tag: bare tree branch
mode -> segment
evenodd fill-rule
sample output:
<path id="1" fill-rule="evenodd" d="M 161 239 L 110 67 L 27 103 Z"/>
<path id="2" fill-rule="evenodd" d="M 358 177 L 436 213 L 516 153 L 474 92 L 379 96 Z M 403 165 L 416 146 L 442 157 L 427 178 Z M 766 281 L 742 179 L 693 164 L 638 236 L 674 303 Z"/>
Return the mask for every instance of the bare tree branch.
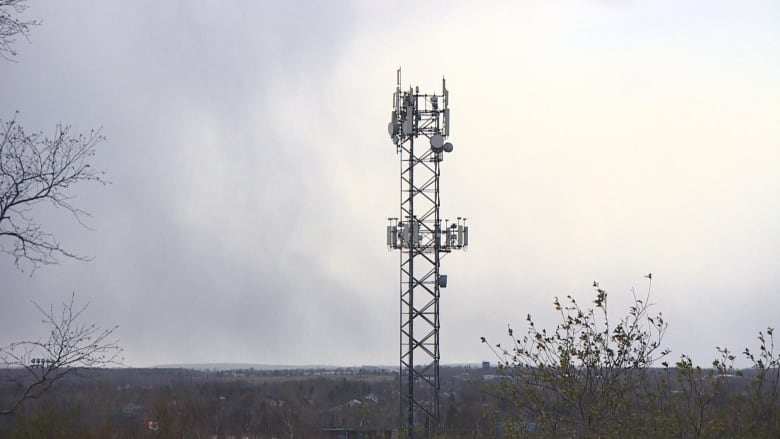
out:
<path id="1" fill-rule="evenodd" d="M 81 260 L 90 259 L 67 250 L 30 215 L 33 208 L 40 203 L 48 203 L 57 208 L 63 208 L 71 213 L 79 224 L 86 227 L 82 219 L 90 214 L 72 204 L 73 197 L 70 191 L 74 185 L 85 182 L 106 183 L 102 173 L 91 169 L 89 162 L 95 154 L 95 146 L 104 139 L 99 130 L 91 130 L 88 134 L 71 134 L 71 127 L 58 125 L 52 138 L 46 137 L 42 132 L 27 134 L 15 118 L 5 123 L 0 122 L 0 218 L 0 252 L 12 255 L 17 267 L 22 270 L 22 263 L 27 263 L 34 269 L 40 266 L 58 263 L 58 256 Z"/>
<path id="2" fill-rule="evenodd" d="M 69 211 L 80 225 L 86 227 L 82 219 L 90 214 L 72 204 L 72 187 L 80 183 L 91 182 L 105 184 L 103 173 L 93 170 L 89 163 L 95 153 L 95 146 L 104 139 L 99 129 L 86 134 L 72 134 L 70 126 L 57 125 L 54 135 L 51 139 L 40 132 L 27 134 L 15 117 L 8 122 L 0 121 L 0 253 L 11 254 L 18 269 L 22 269 L 22 263 L 31 265 L 33 270 L 42 265 L 56 264 L 60 256 L 84 261 L 90 259 L 63 248 L 55 237 L 34 220 L 32 214 L 35 207 L 42 203 Z M 14 342 L 6 346 L 0 346 L 0 367 L 12 369 L 11 379 L 20 393 L 7 408 L 0 407 L 0 415 L 11 414 L 25 401 L 39 398 L 58 381 L 79 368 L 106 366 L 119 363 L 118 357 L 122 351 L 117 340 L 112 338 L 117 326 L 102 330 L 94 324 L 83 324 L 79 320 L 88 305 L 76 307 L 74 294 L 60 309 L 50 306 L 48 310 L 33 302 L 36 308 L 44 316 L 42 322 L 50 331 L 49 339 Z M 12 61 L 16 53 L 12 47 L 20 36 L 28 40 L 30 27 L 40 25 L 39 21 L 20 18 L 27 7 L 26 0 L 0 0 L 0 59 Z"/>
<path id="3" fill-rule="evenodd" d="M 21 14 L 27 9 L 26 0 L 0 0 L 0 58 L 12 61 L 17 52 L 12 48 L 18 37 L 29 39 L 29 28 L 40 24 L 38 20 L 24 20 L 18 17 Z"/>
<path id="4" fill-rule="evenodd" d="M 122 365 L 120 356 L 123 350 L 119 345 L 119 341 L 113 338 L 118 325 L 107 329 L 102 329 L 93 324 L 81 323 L 80 318 L 89 305 L 77 306 L 75 302 L 75 294 L 71 294 L 70 301 L 62 303 L 60 310 L 51 305 L 47 310 L 32 302 L 43 317 L 42 322 L 50 331 L 49 339 L 14 342 L 0 349 L 0 367 L 15 369 L 21 373 L 11 375 L 11 379 L 19 390 L 19 394 L 8 408 L 0 408 L 0 415 L 10 415 L 26 401 L 37 399 L 61 379 L 80 368 L 104 367 L 114 365 Z"/>

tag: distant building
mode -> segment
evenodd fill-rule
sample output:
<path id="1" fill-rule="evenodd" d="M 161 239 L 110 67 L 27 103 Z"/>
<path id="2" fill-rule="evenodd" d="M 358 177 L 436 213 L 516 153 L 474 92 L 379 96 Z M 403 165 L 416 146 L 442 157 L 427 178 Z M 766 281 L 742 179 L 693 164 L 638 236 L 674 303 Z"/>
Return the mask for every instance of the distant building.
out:
<path id="1" fill-rule="evenodd" d="M 483 361 L 482 364 L 482 369 L 490 369 L 490 362 L 488 361 Z"/>

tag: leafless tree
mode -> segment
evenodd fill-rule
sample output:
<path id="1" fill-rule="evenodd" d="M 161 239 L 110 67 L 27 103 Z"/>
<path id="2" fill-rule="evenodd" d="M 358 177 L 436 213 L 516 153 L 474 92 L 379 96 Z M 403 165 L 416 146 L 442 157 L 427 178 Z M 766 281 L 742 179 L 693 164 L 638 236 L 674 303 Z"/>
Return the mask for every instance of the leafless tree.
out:
<path id="1" fill-rule="evenodd" d="M 72 196 L 69 190 L 78 183 L 91 181 L 105 184 L 103 174 L 90 169 L 89 161 L 95 153 L 95 146 L 103 139 L 99 129 L 86 134 L 72 134 L 70 126 L 57 125 L 53 138 L 46 137 L 40 132 L 28 134 L 15 118 L 6 122 L 0 121 L 0 253 L 11 254 L 18 269 L 22 269 L 22 264 L 29 264 L 34 269 L 40 266 L 58 263 L 58 256 L 84 260 L 89 259 L 67 250 L 30 215 L 36 205 L 47 202 L 55 207 L 64 208 L 72 214 L 80 224 L 87 213 L 71 204 Z M 26 0 L 0 0 L 0 58 L 11 60 L 16 53 L 12 47 L 19 37 L 27 38 L 30 27 L 40 24 L 39 20 L 24 20 L 21 15 L 27 7 Z"/>
<path id="2" fill-rule="evenodd" d="M 70 191 L 76 184 L 84 182 L 104 183 L 103 174 L 90 168 L 89 160 L 93 157 L 96 145 L 103 140 L 99 129 L 86 134 L 72 134 L 70 126 L 57 125 L 53 138 L 46 137 L 40 131 L 29 135 L 14 118 L 6 122 L 0 121 L 0 252 L 13 256 L 17 268 L 22 269 L 22 264 L 29 264 L 33 270 L 39 266 L 57 263 L 59 256 L 82 260 L 89 259 L 63 248 L 53 235 L 46 231 L 41 224 L 33 219 L 31 212 L 36 205 L 47 202 L 57 208 L 63 208 L 70 212 L 80 224 L 87 213 L 71 204 L 72 198 Z M 19 37 L 27 38 L 31 26 L 39 25 L 39 21 L 22 19 L 21 14 L 27 9 L 26 0 L 0 0 L 0 58 L 11 60 L 16 53 L 12 47 Z"/>
<path id="3" fill-rule="evenodd" d="M 0 57 L 10 61 L 16 54 L 12 46 L 19 37 L 28 38 L 29 31 L 30 27 L 41 23 L 35 20 L 24 20 L 19 17 L 27 7 L 26 0 L 0 0 Z"/>
<path id="4" fill-rule="evenodd" d="M 63 208 L 70 212 L 80 224 L 84 225 L 82 219 L 89 214 L 70 203 L 72 199 L 71 188 L 80 183 L 91 182 L 105 184 L 102 172 L 93 170 L 89 163 L 95 152 L 95 146 L 104 139 L 98 129 L 86 134 L 72 134 L 69 126 L 57 126 L 53 137 L 49 138 L 42 133 L 27 134 L 22 126 L 14 119 L 4 123 L 0 122 L 2 129 L 0 133 L 0 252 L 12 255 L 17 267 L 22 269 L 22 262 L 31 265 L 33 270 L 39 266 L 58 263 L 58 256 L 82 260 L 89 259 L 63 248 L 53 235 L 46 231 L 31 215 L 32 208 L 44 202 L 59 208 Z"/>
<path id="5" fill-rule="evenodd" d="M 6 369 L 7 375 L 18 392 L 9 407 L 0 407 L 0 415 L 13 414 L 16 409 L 26 401 L 37 399 L 47 391 L 57 382 L 80 368 L 101 367 L 121 364 L 122 349 L 114 336 L 117 326 L 106 329 L 102 329 L 95 325 L 82 323 L 81 318 L 88 305 L 76 306 L 74 293 L 69 301 L 62 303 L 61 308 L 50 307 L 46 309 L 33 302 L 43 317 L 42 322 L 50 332 L 48 339 L 44 339 L 14 342 L 9 345 L 0 347 L 0 366 Z"/>
<path id="6" fill-rule="evenodd" d="M 95 146 L 103 140 L 99 129 L 86 134 L 72 134 L 70 126 L 57 125 L 53 137 L 47 137 L 41 132 L 28 134 L 15 118 L 8 121 L 0 121 L 0 253 L 11 255 L 18 269 L 22 269 L 22 264 L 29 264 L 34 269 L 42 265 L 54 264 L 62 257 L 84 260 L 89 259 L 63 248 L 52 234 L 33 218 L 33 209 L 41 204 L 66 209 L 80 225 L 88 213 L 72 204 L 74 186 L 88 182 L 105 184 L 103 173 L 92 169 L 89 163 L 95 153 Z M 52 306 L 46 309 L 33 302 L 43 317 L 42 322 L 50 332 L 48 339 L 43 339 L 13 342 L 5 346 L 0 345 L 0 365 L 18 392 L 7 407 L 0 407 L 0 415 L 10 415 L 26 401 L 39 398 L 58 381 L 80 368 L 106 366 L 120 363 L 121 348 L 113 336 L 117 327 L 102 329 L 95 325 L 82 323 L 81 318 L 88 305 L 77 306 L 74 293 L 59 309 Z M 20 18 L 26 7 L 26 0 L 0 0 L 0 59 L 11 60 L 16 53 L 12 47 L 19 37 L 27 39 L 30 27 L 41 22 Z"/>

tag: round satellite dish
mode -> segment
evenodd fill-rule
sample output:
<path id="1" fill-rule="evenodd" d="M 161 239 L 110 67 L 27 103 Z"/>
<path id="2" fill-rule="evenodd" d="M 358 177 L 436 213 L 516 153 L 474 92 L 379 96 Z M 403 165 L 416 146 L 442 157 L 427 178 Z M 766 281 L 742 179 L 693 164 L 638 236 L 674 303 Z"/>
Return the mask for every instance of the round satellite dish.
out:
<path id="1" fill-rule="evenodd" d="M 438 134 L 434 134 L 430 139 L 430 142 L 432 149 L 436 150 L 440 150 L 442 147 L 444 141 L 442 136 Z"/>
<path id="2" fill-rule="evenodd" d="M 449 152 L 448 153 L 453 151 L 453 145 L 449 142 L 445 143 L 444 142 L 443 148 L 445 152 Z"/>
<path id="3" fill-rule="evenodd" d="M 411 120 L 405 120 L 403 123 L 402 127 L 403 133 L 404 135 L 408 135 L 412 134 L 413 125 Z"/>

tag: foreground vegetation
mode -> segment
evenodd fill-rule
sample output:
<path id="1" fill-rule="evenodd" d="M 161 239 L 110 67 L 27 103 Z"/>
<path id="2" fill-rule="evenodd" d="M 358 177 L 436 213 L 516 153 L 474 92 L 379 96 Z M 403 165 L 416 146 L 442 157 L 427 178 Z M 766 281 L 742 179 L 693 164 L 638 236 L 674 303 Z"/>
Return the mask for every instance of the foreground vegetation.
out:
<path id="1" fill-rule="evenodd" d="M 591 307 L 583 307 L 570 295 L 564 302 L 556 298 L 553 304 L 561 319 L 553 330 L 537 328 L 532 317 L 528 315 L 525 333 L 518 338 L 510 327 L 506 347 L 500 343 L 490 346 L 499 361 L 503 379 L 494 391 L 500 408 L 495 412 L 500 431 L 508 437 L 583 438 L 617 438 L 634 437 L 657 438 L 780 438 L 780 411 L 778 405 L 780 358 L 774 349 L 774 329 L 759 332 L 757 349 L 745 348 L 740 354 L 752 366 L 745 370 L 734 370 L 737 355 L 727 348 L 716 348 L 717 357 L 708 368 L 695 365 L 689 356 L 682 354 L 672 365 L 668 359 L 671 350 L 662 346 L 667 324 L 661 313 L 651 314 L 650 289 L 653 275 L 648 275 L 648 291 L 643 297 L 634 296 L 633 303 L 625 314 L 616 319 L 608 310 L 608 294 L 594 281 L 595 296 Z"/>

